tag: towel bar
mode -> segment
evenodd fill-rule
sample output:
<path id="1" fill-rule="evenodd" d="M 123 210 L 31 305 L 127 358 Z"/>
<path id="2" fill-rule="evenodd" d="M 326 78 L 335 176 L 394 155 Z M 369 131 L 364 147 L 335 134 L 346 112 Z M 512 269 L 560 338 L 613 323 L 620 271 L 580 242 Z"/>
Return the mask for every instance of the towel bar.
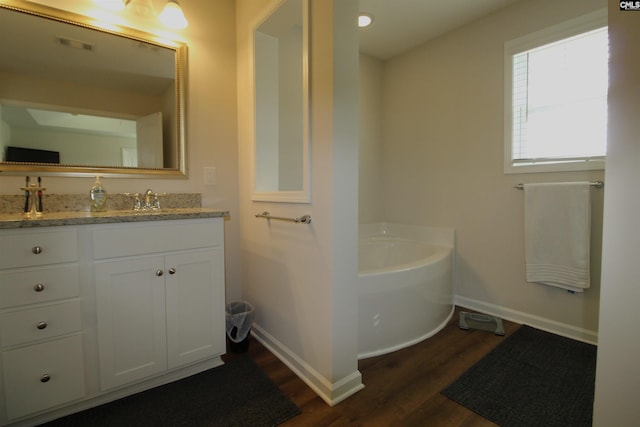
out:
<path id="1" fill-rule="evenodd" d="M 604 184 L 604 182 L 602 181 L 597 181 L 589 183 L 590 186 L 600 189 L 603 188 Z M 521 183 L 516 185 L 515 184 L 514 188 L 522 190 L 524 188 L 524 184 Z"/>
<path id="2" fill-rule="evenodd" d="M 267 211 L 260 213 L 254 215 L 257 217 L 268 219 L 268 220 L 273 219 L 286 221 L 298 223 L 303 223 L 307 224 L 311 223 L 311 216 L 307 214 L 300 217 L 292 218 L 273 216 Z"/>

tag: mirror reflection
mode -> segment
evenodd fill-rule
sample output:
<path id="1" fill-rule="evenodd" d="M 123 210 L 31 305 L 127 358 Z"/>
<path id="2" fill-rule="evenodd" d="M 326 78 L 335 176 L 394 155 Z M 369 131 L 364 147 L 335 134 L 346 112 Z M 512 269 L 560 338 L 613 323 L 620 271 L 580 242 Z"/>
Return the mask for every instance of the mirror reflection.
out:
<path id="1" fill-rule="evenodd" d="M 123 119 L 7 105 L 2 105 L 2 127 L 9 135 L 5 152 L 5 162 L 29 162 L 74 165 L 97 165 L 113 167 L 163 168 L 162 141 L 162 112 L 157 112 L 135 120 Z"/>
<path id="2" fill-rule="evenodd" d="M 307 186 L 307 152 L 308 148 L 307 109 L 307 70 L 306 3 L 302 0 L 285 0 L 254 29 L 255 138 L 255 187 L 254 200 L 276 200 L 287 197 L 286 201 L 308 201 Z"/>
<path id="3" fill-rule="evenodd" d="M 0 45 L 0 171 L 55 171 L 92 173 L 106 169 L 106 173 L 171 173 L 184 174 L 184 154 L 181 77 L 184 46 L 164 44 L 142 38 L 146 34 L 123 29 L 127 33 L 122 35 L 88 27 L 82 17 L 37 5 L 36 15 L 0 4 L 0 39 L 12 41 Z M 77 18 L 80 25 L 63 22 L 45 15 L 53 11 Z"/>

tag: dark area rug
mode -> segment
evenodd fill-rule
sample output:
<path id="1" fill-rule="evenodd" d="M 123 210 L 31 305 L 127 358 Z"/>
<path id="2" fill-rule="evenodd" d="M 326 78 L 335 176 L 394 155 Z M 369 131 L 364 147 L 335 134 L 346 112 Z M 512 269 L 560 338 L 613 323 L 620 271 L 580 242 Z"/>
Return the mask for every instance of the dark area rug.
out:
<path id="1" fill-rule="evenodd" d="M 224 365 L 169 384 L 146 391 L 47 423 L 46 426 L 90 426 L 94 427 L 111 426 L 123 427 L 128 426 L 213 426 L 217 427 L 226 426 L 275 426 L 299 414 L 300 410 L 295 406 L 251 359 L 243 356 L 229 362 Z"/>
<path id="2" fill-rule="evenodd" d="M 594 394 L 596 358 L 596 346 L 552 334 L 526 326 L 523 326 L 442 391 L 443 395 L 503 427 L 523 427 L 530 426 L 541 427 L 570 427 L 591 426 Z"/>

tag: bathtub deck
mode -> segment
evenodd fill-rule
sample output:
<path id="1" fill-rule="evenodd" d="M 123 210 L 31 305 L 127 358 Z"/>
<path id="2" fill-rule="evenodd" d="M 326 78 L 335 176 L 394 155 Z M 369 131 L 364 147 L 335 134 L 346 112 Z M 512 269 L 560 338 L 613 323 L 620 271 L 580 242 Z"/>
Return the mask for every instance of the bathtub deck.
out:
<path id="1" fill-rule="evenodd" d="M 334 407 L 330 407 L 287 367 L 255 340 L 250 341 L 249 355 L 301 410 L 301 414 L 284 423 L 283 427 L 308 426 L 350 426 L 354 425 L 389 426 L 417 426 L 428 425 L 433 427 L 480 426 L 494 426 L 496 425 L 441 395 L 440 391 L 478 361 L 505 338 L 477 330 L 463 331 L 458 326 L 460 308 L 456 308 L 454 315 L 444 329 L 433 337 L 414 346 L 389 354 L 359 361 L 359 367 L 366 388 Z M 510 335 L 521 326 L 504 320 L 505 337 Z M 223 356 L 227 360 L 236 355 Z"/>

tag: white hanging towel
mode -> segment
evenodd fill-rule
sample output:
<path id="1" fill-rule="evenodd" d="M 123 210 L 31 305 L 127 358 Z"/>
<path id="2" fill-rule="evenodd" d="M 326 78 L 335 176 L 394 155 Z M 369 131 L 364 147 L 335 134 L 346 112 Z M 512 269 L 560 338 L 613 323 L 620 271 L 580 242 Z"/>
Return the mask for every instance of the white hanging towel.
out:
<path id="1" fill-rule="evenodd" d="M 524 210 L 526 273 L 526 280 L 562 288 L 577 292 L 581 292 L 590 285 L 590 186 L 588 182 L 524 184 L 525 205 Z"/>

